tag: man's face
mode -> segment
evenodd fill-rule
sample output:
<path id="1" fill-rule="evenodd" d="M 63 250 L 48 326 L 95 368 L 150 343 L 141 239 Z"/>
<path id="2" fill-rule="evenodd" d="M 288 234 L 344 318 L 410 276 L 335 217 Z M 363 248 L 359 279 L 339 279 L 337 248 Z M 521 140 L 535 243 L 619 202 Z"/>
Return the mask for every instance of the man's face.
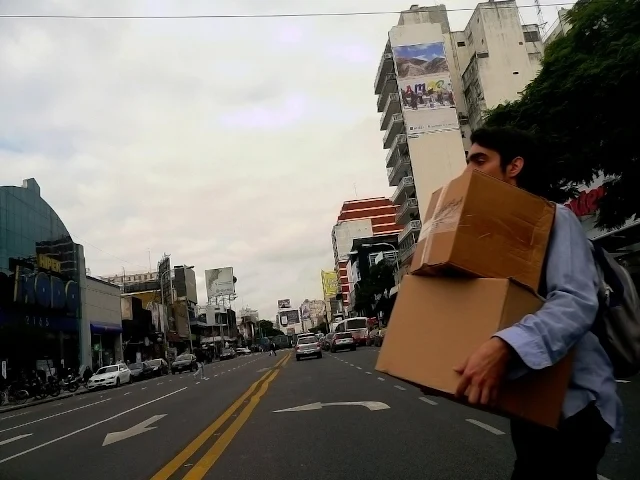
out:
<path id="1" fill-rule="evenodd" d="M 467 157 L 467 164 L 466 171 L 477 170 L 511 184 L 516 185 L 516 176 L 521 171 L 524 161 L 520 156 L 516 158 L 503 170 L 499 153 L 492 149 L 486 148 L 474 143 L 469 150 Z"/>

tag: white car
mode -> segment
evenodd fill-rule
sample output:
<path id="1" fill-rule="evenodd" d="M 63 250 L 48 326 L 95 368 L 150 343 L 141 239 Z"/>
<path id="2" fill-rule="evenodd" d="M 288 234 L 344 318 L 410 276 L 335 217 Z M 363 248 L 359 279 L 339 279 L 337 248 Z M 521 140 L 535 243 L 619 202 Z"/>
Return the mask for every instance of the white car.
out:
<path id="1" fill-rule="evenodd" d="M 103 367 L 97 370 L 90 378 L 87 385 L 88 389 L 113 386 L 117 387 L 123 384 L 132 382 L 132 376 L 130 371 L 126 364 L 122 363 L 116 363 L 118 364 Z"/>
<path id="2" fill-rule="evenodd" d="M 250 349 L 244 347 L 240 347 L 235 349 L 236 353 L 238 356 L 243 355 L 248 355 L 252 353 Z"/>

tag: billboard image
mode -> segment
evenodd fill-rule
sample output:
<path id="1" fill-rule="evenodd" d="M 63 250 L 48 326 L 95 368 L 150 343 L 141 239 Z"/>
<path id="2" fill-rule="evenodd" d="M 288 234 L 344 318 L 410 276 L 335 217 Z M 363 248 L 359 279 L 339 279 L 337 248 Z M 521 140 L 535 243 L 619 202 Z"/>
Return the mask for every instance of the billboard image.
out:
<path id="1" fill-rule="evenodd" d="M 168 255 L 164 255 L 158 263 L 158 277 L 160 285 L 161 293 L 161 303 L 165 305 L 170 305 L 173 303 L 171 287 L 171 273 L 170 259 Z"/>
<path id="2" fill-rule="evenodd" d="M 324 298 L 334 297 L 337 295 L 339 286 L 337 273 L 334 271 L 321 271 L 321 275 L 323 292 Z"/>
<path id="3" fill-rule="evenodd" d="M 309 320 L 311 317 L 310 304 L 309 300 L 306 300 L 301 304 L 300 309 L 300 316 L 302 320 Z"/>
<path id="4" fill-rule="evenodd" d="M 280 325 L 284 326 L 288 325 L 288 317 L 285 315 L 281 315 L 283 316 L 279 316 L 279 319 Z"/>
<path id="5" fill-rule="evenodd" d="M 281 299 L 283 300 L 278 300 L 278 308 L 279 310 L 286 309 L 290 309 L 291 307 L 291 303 L 290 299 Z"/>
<path id="6" fill-rule="evenodd" d="M 437 42 L 424 44 L 392 47 L 396 71 L 399 94 L 408 136 L 459 128 L 452 85 L 443 42 Z"/>
<path id="7" fill-rule="evenodd" d="M 177 298 L 187 297 L 188 301 L 193 303 L 197 303 L 197 299 L 196 276 L 193 268 L 184 268 L 179 266 L 174 268 L 174 290 L 175 288 Z"/>
<path id="8" fill-rule="evenodd" d="M 233 271 L 233 267 L 226 267 L 222 268 L 212 269 L 205 271 L 205 280 L 207 295 L 209 298 L 235 294 L 235 289 Z"/>
<path id="9" fill-rule="evenodd" d="M 289 310 L 280 311 L 278 314 L 280 318 L 280 322 L 282 326 L 300 323 L 300 313 L 297 309 L 293 309 Z M 284 317 L 285 324 L 282 323 Z"/>

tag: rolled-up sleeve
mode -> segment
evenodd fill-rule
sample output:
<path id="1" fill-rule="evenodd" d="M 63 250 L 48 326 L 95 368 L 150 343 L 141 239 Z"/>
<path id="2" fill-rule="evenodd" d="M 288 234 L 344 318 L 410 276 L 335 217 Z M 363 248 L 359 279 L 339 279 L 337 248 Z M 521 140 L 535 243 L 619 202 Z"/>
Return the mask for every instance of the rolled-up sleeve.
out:
<path id="1" fill-rule="evenodd" d="M 548 248 L 546 267 L 546 278 L 547 296 L 544 305 L 538 312 L 525 316 L 521 321 L 495 334 L 511 346 L 527 368 L 538 370 L 553 365 L 563 358 L 574 345 L 591 329 L 598 311 L 598 276 L 589 243 L 579 221 L 571 211 L 565 207 L 558 205 Z M 520 376 L 514 371 L 509 377 Z"/>

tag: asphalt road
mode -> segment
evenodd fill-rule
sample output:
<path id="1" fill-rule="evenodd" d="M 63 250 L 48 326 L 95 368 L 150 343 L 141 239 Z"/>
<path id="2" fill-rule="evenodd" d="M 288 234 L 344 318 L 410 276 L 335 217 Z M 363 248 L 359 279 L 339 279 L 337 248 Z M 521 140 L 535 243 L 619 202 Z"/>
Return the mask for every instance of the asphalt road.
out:
<path id="1" fill-rule="evenodd" d="M 316 480 L 409 478 L 483 480 L 509 478 L 513 457 L 507 420 L 438 398 L 426 397 L 417 389 L 374 371 L 377 348 L 360 348 L 357 352 L 325 353 L 323 358 L 297 362 L 284 350 L 275 358 L 262 353 L 206 366 L 204 381 L 189 374 L 175 375 L 106 391 L 95 392 L 0 415 L 0 478 L 4 480 L 67 480 L 73 478 L 150 480 L 246 479 L 279 480 L 283 478 Z M 640 428 L 640 379 L 619 384 L 621 396 L 627 405 L 625 443 L 610 447 L 599 473 L 609 480 L 637 479 L 640 463 L 637 453 Z"/>

